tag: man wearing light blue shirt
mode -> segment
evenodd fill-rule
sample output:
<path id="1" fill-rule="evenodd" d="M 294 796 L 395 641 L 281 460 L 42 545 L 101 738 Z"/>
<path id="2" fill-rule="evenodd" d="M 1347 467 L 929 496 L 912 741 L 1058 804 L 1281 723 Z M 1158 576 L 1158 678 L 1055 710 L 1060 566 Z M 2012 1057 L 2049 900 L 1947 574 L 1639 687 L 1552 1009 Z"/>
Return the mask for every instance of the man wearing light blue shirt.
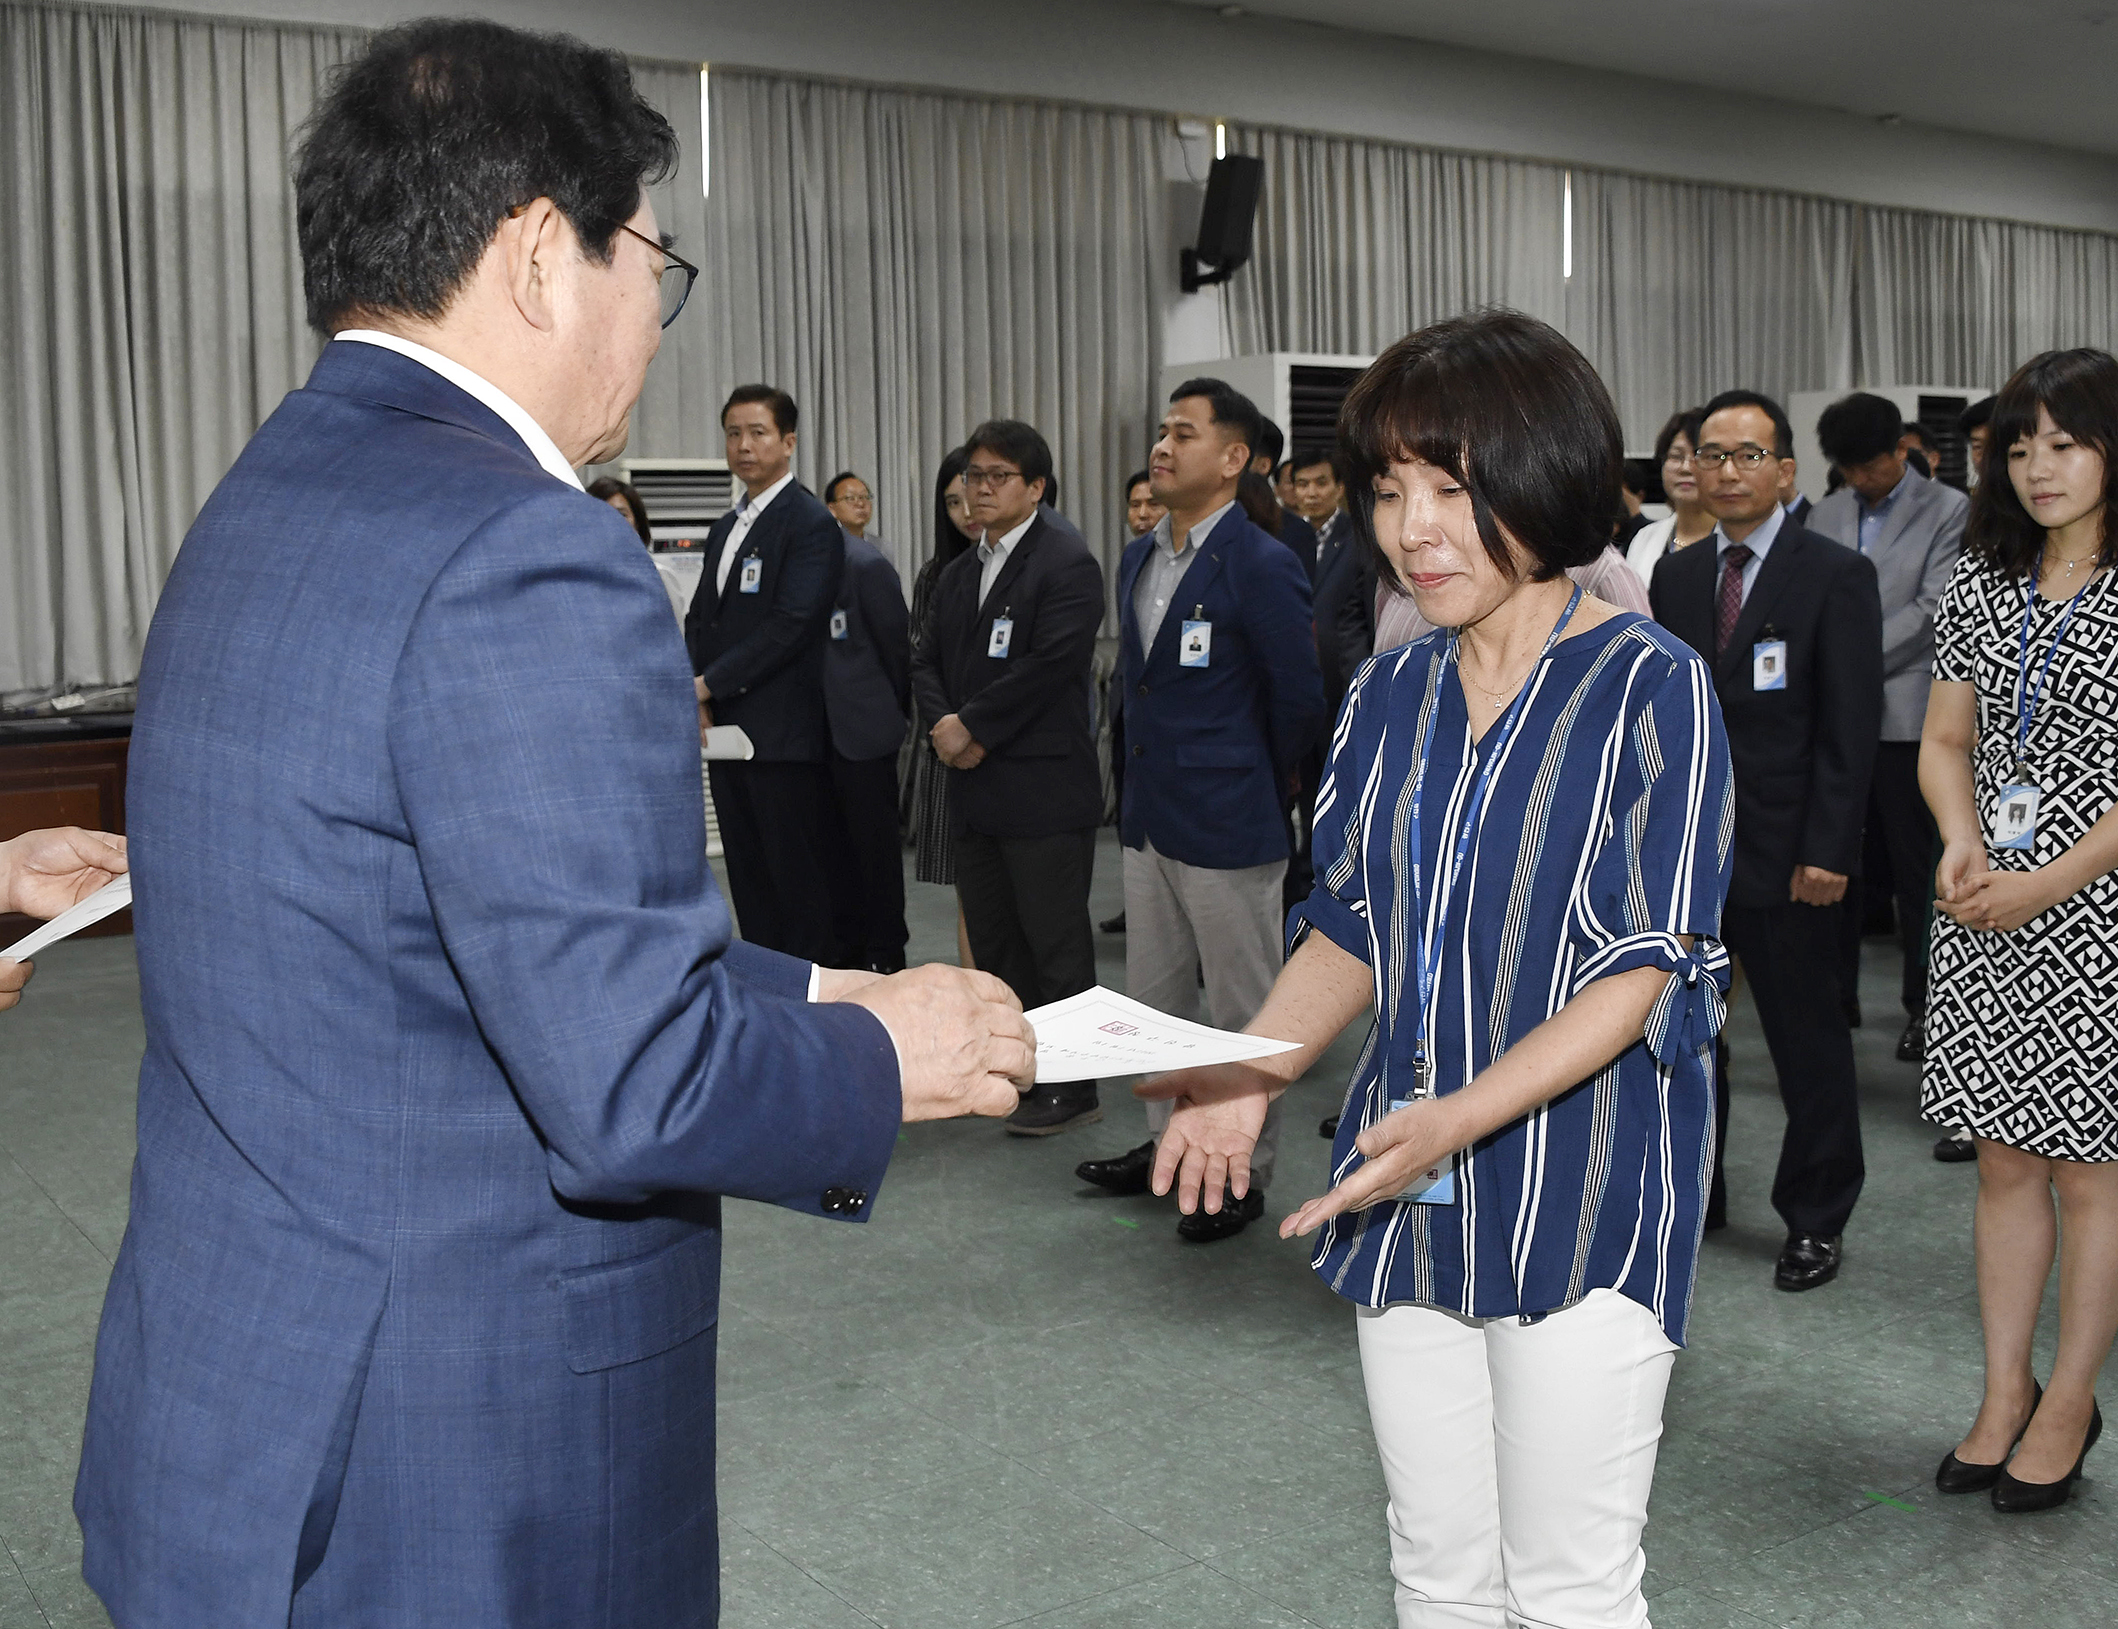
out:
<path id="1" fill-rule="evenodd" d="M 1811 529 L 1862 554 L 1875 564 L 1883 614 L 1884 706 L 1880 740 L 1871 787 L 1868 823 L 1887 849 L 1904 963 L 1900 994 L 1908 1020 L 1896 1048 L 1900 1061 L 1916 1062 L 1922 1055 L 1928 937 L 1937 842 L 1935 825 L 1918 786 L 1918 756 L 1931 674 L 1934 608 L 1960 553 L 1968 503 L 1962 493 L 1926 478 L 1908 465 L 1905 428 L 1896 404 L 1872 393 L 1855 393 L 1829 406 L 1817 423 L 1818 442 L 1847 484 L 1817 505 L 1807 521 Z M 1857 988 L 1861 910 L 1850 904 L 1842 949 L 1842 987 L 1851 998 Z"/>

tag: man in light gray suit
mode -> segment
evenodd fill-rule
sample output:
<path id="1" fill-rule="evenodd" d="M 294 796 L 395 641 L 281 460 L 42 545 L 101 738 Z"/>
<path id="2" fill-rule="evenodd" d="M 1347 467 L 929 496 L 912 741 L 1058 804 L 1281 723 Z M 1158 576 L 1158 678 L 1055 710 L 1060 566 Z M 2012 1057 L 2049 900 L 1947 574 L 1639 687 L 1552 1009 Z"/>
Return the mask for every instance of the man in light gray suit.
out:
<path id="1" fill-rule="evenodd" d="M 1931 676 L 1934 608 L 1960 551 L 1968 504 L 1964 495 L 1911 469 L 1902 445 L 1905 430 L 1897 405 L 1880 396 L 1857 392 L 1830 405 L 1817 422 L 1818 445 L 1845 478 L 1845 486 L 1813 507 L 1808 528 L 1869 557 L 1876 567 L 1882 605 L 1885 690 L 1881 735 L 1871 786 L 1868 825 L 1881 836 L 1888 852 L 1904 959 L 1902 999 L 1909 1020 L 1896 1049 L 1901 1061 L 1916 1061 L 1922 1056 L 1928 935 L 1937 831 L 1918 784 L 1918 752 Z M 1843 990 L 1855 992 L 1859 958 L 1859 907 L 1849 899 Z"/>

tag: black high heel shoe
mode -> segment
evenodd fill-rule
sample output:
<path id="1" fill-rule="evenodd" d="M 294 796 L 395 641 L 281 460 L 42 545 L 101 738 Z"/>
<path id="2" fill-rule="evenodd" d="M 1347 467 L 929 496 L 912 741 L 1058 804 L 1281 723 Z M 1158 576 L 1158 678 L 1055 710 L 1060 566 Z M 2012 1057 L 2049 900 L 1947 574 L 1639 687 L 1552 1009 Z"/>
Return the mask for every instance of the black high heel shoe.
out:
<path id="1" fill-rule="evenodd" d="M 2098 1442 L 2102 1429 L 2100 1406 L 2092 1402 L 2092 1418 L 2079 1456 L 2074 1467 L 2061 1480 L 2051 1483 L 2028 1483 L 2003 1472 L 1993 1488 L 1992 1502 L 1995 1511 L 2012 1514 L 2037 1512 L 2057 1508 L 2069 1499 L 2073 1483 L 2081 1476 L 2087 1453 Z"/>
<path id="2" fill-rule="evenodd" d="M 1946 1455 L 1938 1468 L 1934 1479 L 1937 1490 L 1946 1495 L 1951 1495 L 1985 1491 L 1996 1486 L 2005 1471 L 2005 1460 L 1992 1464 L 1962 1462 L 1953 1451 Z M 2042 1385 L 2033 1381 L 2033 1405 L 2007 1452 L 2012 1453 L 2024 1433 L 2042 1398 Z"/>

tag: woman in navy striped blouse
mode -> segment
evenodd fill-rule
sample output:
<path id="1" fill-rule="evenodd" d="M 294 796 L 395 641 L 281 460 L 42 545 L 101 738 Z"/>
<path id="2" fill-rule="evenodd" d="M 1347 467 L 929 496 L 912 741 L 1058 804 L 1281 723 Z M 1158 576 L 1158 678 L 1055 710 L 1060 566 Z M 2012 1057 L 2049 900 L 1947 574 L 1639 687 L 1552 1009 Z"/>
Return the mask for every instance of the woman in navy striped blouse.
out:
<path id="1" fill-rule="evenodd" d="M 1290 915 L 1290 961 L 1251 1029 L 1303 1045 L 1262 1065 L 1174 1074 L 1140 1089 L 1178 1102 L 1154 1175 L 1187 1209 L 1246 1191 L 1248 1149 L 1267 1103 L 1371 1003 L 1376 1021 L 1350 1086 L 1333 1153 L 1334 1188 L 1283 1222 L 1284 1236 L 1322 1228 L 1315 1269 L 1355 1306 L 1363 1369 L 1387 1484 L 1399 1623 L 1405 1629 L 1529 1622 L 1580 1629 L 1644 1625 L 1641 1542 L 1669 1366 L 1684 1335 L 1712 1154 L 1711 1048 L 1723 1016 L 1728 960 L 1716 937 L 1728 881 L 1733 802 L 1729 756 L 1709 673 L 1692 651 L 1647 620 L 1584 595 L 1564 573 L 1602 550 L 1617 522 L 1621 435 L 1607 392 L 1583 356 L 1546 324 L 1501 311 L 1439 323 L 1392 346 L 1350 392 L 1340 422 L 1360 531 L 1437 632 L 1368 662 L 1345 699 L 1315 809 L 1315 892 Z"/>

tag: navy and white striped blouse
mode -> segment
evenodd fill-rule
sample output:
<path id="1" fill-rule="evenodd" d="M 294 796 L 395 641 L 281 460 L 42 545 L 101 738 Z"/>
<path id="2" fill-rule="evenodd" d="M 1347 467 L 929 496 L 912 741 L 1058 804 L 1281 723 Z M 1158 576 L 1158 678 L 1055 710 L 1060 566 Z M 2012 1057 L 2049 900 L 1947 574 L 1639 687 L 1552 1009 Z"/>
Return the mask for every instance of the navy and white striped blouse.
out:
<path id="1" fill-rule="evenodd" d="M 1458 1090 L 1594 979 L 1652 965 L 1673 974 L 1639 1041 L 1599 1074 L 1479 1142 L 1463 1161 L 1455 1205 L 1387 1203 L 1334 1219 L 1322 1233 L 1313 1265 L 1335 1291 L 1361 1304 L 1420 1303 L 1471 1316 L 1538 1316 L 1574 1304 L 1595 1288 L 1614 1288 L 1651 1309 L 1673 1342 L 1683 1343 L 1712 1156 L 1711 1046 L 1724 1017 L 1729 960 L 1717 937 L 1729 879 L 1734 800 L 1728 747 L 1709 669 L 1690 648 L 1641 616 L 1625 613 L 1558 643 L 1533 673 L 1523 715 L 1496 771 L 1481 827 L 1457 877 L 1453 842 L 1497 727 L 1474 746 L 1445 630 L 1373 659 L 1358 672 L 1338 720 L 1314 818 L 1315 892 L 1289 915 L 1291 944 L 1313 927 L 1373 969 L 1378 1017 L 1351 1082 L 1332 1155 L 1334 1183 L 1360 1163 L 1353 1138 L 1388 1112 L 1385 1081 L 1410 1082 L 1417 1000 L 1409 833 L 1412 784 L 1429 709 L 1439 708 L 1424 804 L 1424 904 L 1432 912 L 1450 890 L 1456 902 L 1438 950 L 1429 1043 L 1438 1094 Z"/>

